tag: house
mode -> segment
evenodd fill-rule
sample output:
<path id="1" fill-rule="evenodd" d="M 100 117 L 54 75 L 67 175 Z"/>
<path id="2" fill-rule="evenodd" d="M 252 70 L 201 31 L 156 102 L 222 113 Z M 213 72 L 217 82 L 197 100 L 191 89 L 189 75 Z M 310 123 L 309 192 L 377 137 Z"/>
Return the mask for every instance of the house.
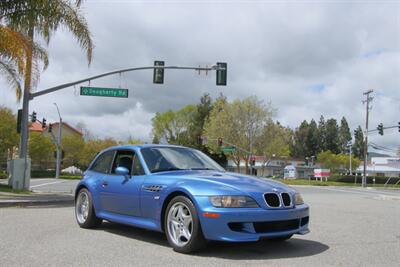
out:
<path id="1" fill-rule="evenodd" d="M 72 136 L 74 135 L 78 137 L 82 137 L 83 135 L 83 133 L 79 130 L 73 127 L 69 124 L 65 122 L 62 122 L 62 136 Z M 52 132 L 55 137 L 57 138 L 60 127 L 60 123 L 58 122 L 50 124 L 52 125 Z M 51 133 L 48 132 L 49 126 L 48 124 L 44 132 L 46 135 Z"/>
<path id="2" fill-rule="evenodd" d="M 62 126 L 62 136 L 73 136 L 73 135 L 81 137 L 83 136 L 83 133 L 79 130 L 73 127 L 69 124 L 63 121 Z M 50 135 L 49 130 L 50 124 L 47 124 L 45 128 L 43 128 L 41 123 L 37 121 L 35 122 L 30 124 L 29 129 L 30 132 L 37 132 L 42 133 L 47 136 L 49 136 Z M 58 132 L 60 127 L 59 121 L 55 123 L 51 123 L 52 131 L 53 135 L 56 137 L 58 136 Z"/>

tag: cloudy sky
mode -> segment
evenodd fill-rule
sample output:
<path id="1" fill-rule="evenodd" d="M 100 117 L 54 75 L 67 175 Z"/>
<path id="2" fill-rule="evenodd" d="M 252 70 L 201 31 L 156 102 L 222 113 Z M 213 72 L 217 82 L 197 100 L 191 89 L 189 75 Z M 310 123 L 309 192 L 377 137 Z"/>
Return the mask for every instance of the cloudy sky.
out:
<path id="1" fill-rule="evenodd" d="M 400 2 L 392 1 L 181 1 L 86 1 L 82 7 L 93 35 L 95 47 L 92 65 L 88 67 L 84 54 L 68 31 L 59 30 L 49 44 L 50 66 L 42 75 L 37 91 L 63 83 L 120 68 L 146 66 L 151 66 L 154 60 L 164 60 L 167 65 L 198 66 L 212 65 L 219 61 L 228 62 L 228 87 L 215 87 L 215 73 L 198 75 L 195 71 L 166 70 L 164 85 L 152 84 L 152 71 L 138 71 L 90 82 L 92 86 L 129 88 L 129 99 L 121 99 L 79 96 L 79 85 L 32 100 L 30 108 L 38 113 L 38 118 L 45 117 L 51 122 L 58 119 L 54 103 L 58 103 L 64 120 L 74 125 L 79 122 L 84 122 L 91 132 L 99 137 L 111 137 L 123 139 L 129 136 L 150 142 L 151 120 L 155 112 L 180 108 L 191 103 L 197 103 L 201 95 L 207 92 L 214 97 L 222 93 L 230 99 L 242 98 L 253 95 L 271 102 L 278 110 L 276 119 L 291 127 L 296 127 L 303 120 L 318 119 L 322 115 L 340 120 L 343 115 L 347 118 L 352 129 L 365 123 L 365 107 L 362 103 L 364 90 L 374 89 L 370 123 L 373 128 L 382 122 L 386 126 L 397 124 L 400 120 Z M 372 133 L 371 140 L 377 144 L 395 148 L 400 145 L 400 133 L 395 129 L 386 131 L 384 137 Z M 19 106 L 11 89 L 0 90 L 0 104 L 16 110 Z M 0 88 L 7 88 L 6 82 L 0 78 Z"/>

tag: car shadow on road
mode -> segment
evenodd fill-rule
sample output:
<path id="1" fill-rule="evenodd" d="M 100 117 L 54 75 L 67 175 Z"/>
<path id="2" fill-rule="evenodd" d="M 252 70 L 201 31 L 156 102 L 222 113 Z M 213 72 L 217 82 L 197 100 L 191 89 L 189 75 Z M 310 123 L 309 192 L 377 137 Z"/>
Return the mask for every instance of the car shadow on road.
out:
<path id="1" fill-rule="evenodd" d="M 211 257 L 235 260 L 257 260 L 306 257 L 319 254 L 329 249 L 329 246 L 320 242 L 316 241 L 293 237 L 289 240 L 280 242 L 269 240 L 264 240 L 257 242 L 236 243 L 220 242 L 209 242 L 204 249 L 194 254 L 195 255 L 201 257 Z M 151 243 L 160 246 L 169 247 L 169 245 L 164 234 L 162 233 L 156 232 L 109 222 L 103 222 L 102 226 L 96 229 L 99 231 L 104 231 L 113 234 L 119 235 L 124 237 Z"/>
<path id="2" fill-rule="evenodd" d="M 286 241 L 263 240 L 256 242 L 237 243 L 217 242 L 213 242 L 208 245 L 207 248 L 197 253 L 197 256 L 221 258 L 233 260 L 254 260 L 277 259 L 305 257 L 319 254 L 329 249 L 329 246 L 326 245 L 317 241 L 303 239 L 294 237 Z"/>

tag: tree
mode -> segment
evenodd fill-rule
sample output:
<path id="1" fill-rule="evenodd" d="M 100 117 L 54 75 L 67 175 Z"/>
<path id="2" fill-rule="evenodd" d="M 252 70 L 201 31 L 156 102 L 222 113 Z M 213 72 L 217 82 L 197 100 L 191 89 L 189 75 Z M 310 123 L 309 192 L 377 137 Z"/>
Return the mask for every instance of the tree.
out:
<path id="1" fill-rule="evenodd" d="M 326 125 L 326 137 L 325 142 L 326 146 L 326 150 L 330 150 L 331 152 L 335 154 L 339 154 L 340 153 L 339 142 L 339 130 L 336 119 L 330 118 L 332 119 L 327 120 Z"/>
<path id="2" fill-rule="evenodd" d="M 348 150 L 348 143 L 351 142 L 352 137 L 351 136 L 350 130 L 346 119 L 344 118 L 346 117 L 342 117 L 341 122 L 341 124 L 339 130 L 339 144 L 341 153 L 345 154 Z"/>
<path id="3" fill-rule="evenodd" d="M 200 99 L 200 103 L 196 105 L 197 112 L 194 115 L 194 122 L 192 125 L 192 129 L 190 129 L 193 146 L 199 149 L 202 149 L 204 152 L 208 153 L 208 151 L 207 147 L 203 145 L 198 143 L 198 137 L 202 135 L 203 133 L 204 125 L 209 116 L 211 111 L 213 107 L 213 101 L 209 94 L 204 94 Z"/>
<path id="4" fill-rule="evenodd" d="M 292 157 L 301 158 L 302 158 L 306 157 L 309 153 L 309 152 L 307 148 L 306 142 L 309 132 L 309 125 L 308 123 L 305 119 L 300 125 L 294 132 L 293 136 L 293 140 L 290 146 L 290 153 Z"/>
<path id="5" fill-rule="evenodd" d="M 80 161 L 80 165 L 85 168 L 88 167 L 98 153 L 107 148 L 111 146 L 115 146 L 119 144 L 118 143 L 117 141 L 111 138 L 107 138 L 105 139 L 93 139 L 86 141 L 81 157 Z"/>
<path id="6" fill-rule="evenodd" d="M 229 156 L 235 163 L 239 172 L 240 166 L 240 162 L 243 160 L 246 166 L 246 172 L 248 171 L 249 157 L 249 152 L 254 155 L 255 149 L 254 143 L 261 134 L 264 127 L 269 119 L 271 118 L 274 111 L 270 103 L 266 104 L 262 101 L 259 100 L 255 97 L 249 97 L 242 100 L 236 100 L 231 103 L 228 103 L 225 98 L 217 99 L 214 104 L 208 119 L 204 127 L 204 135 L 213 141 L 221 137 L 226 144 L 231 144 L 237 147 L 236 152 Z M 208 142 L 207 146 L 214 152 L 219 152 L 220 149 L 216 141 L 212 142 Z"/>
<path id="7" fill-rule="evenodd" d="M 340 170 L 348 170 L 349 168 L 349 156 L 345 154 L 335 154 L 328 150 L 326 151 L 321 152 L 317 155 L 318 161 L 322 166 L 322 167 L 330 169 L 333 173 L 337 173 Z M 360 160 L 353 156 L 352 157 L 352 171 L 354 171 L 359 165 L 360 164 Z"/>
<path id="8" fill-rule="evenodd" d="M 0 107 L 0 158 L 4 158 L 2 156 L 11 157 L 11 153 L 8 154 L 6 153 L 13 149 L 13 147 L 17 146 L 19 139 L 19 135 L 16 130 L 16 123 L 17 125 L 16 119 L 14 115 L 10 109 L 4 107 Z"/>
<path id="9" fill-rule="evenodd" d="M 74 5 L 71 1 L 65 0 L 4 0 L 0 2 L 0 17 L 8 26 L 19 31 L 29 38 L 31 42 L 26 54 L 26 59 L 24 71 L 23 115 L 22 117 L 21 134 L 25 139 L 29 134 L 27 126 L 29 103 L 29 95 L 36 83 L 39 77 L 39 71 L 35 68 L 34 61 L 33 44 L 37 37 L 41 38 L 48 44 L 54 32 L 61 26 L 70 31 L 80 45 L 86 52 L 88 63 L 90 64 L 92 57 L 93 44 L 87 24 L 84 18 L 81 14 L 79 8 L 82 1 L 77 0 Z M 21 145 L 20 156 L 25 156 L 26 152 L 26 143 L 22 141 Z"/>
<path id="10" fill-rule="evenodd" d="M 196 115 L 197 111 L 196 107 L 193 105 L 188 105 L 183 108 L 179 110 L 175 111 L 169 110 L 163 113 L 156 113 L 152 120 L 152 126 L 153 142 L 157 143 L 164 140 L 170 144 L 185 145 L 189 146 L 194 144 L 193 138 L 190 131 L 194 126 L 194 119 Z"/>
<path id="11" fill-rule="evenodd" d="M 27 36 L 9 27 L 0 24 L 0 73 L 4 76 L 11 86 L 15 88 L 17 100 L 19 101 L 21 97 L 21 87 L 20 80 L 24 73 L 27 56 L 32 47 L 32 62 L 35 69 L 39 69 L 37 65 L 39 58 L 44 64 L 44 70 L 48 64 L 48 59 L 47 54 L 44 49 L 37 44 L 32 42 Z M 2 14 L 1 10 L 0 14 Z"/>
<path id="12" fill-rule="evenodd" d="M 44 169 L 47 163 L 53 159 L 53 152 L 54 152 L 56 148 L 50 137 L 44 135 L 40 133 L 34 132 L 30 134 L 29 143 L 29 149 L 30 155 L 32 162 L 32 164 L 36 164 L 42 169 Z"/>
<path id="13" fill-rule="evenodd" d="M 257 155 L 261 155 L 263 157 L 262 168 L 262 173 L 264 173 L 265 168 L 269 161 L 273 158 L 278 158 L 285 157 L 289 156 L 289 143 L 291 136 L 290 129 L 283 127 L 279 123 L 275 123 L 271 120 L 269 120 L 263 129 L 262 133 L 256 142 L 256 151 Z"/>
<path id="14" fill-rule="evenodd" d="M 353 154 L 360 159 L 363 160 L 364 156 L 364 137 L 363 132 L 361 126 L 357 126 L 359 127 L 354 131 L 354 135 L 355 139 L 352 149 L 353 150 Z"/>
<path id="15" fill-rule="evenodd" d="M 77 40 L 80 46 L 86 50 L 88 62 L 91 63 L 93 45 L 85 19 L 81 14 L 79 8 L 82 1 L 78 1 L 74 4 L 67 0 L 4 0 L 0 2 L 0 17 L 10 28 L 18 30 L 21 34 L 29 39 L 25 46 L 26 56 L 24 71 L 25 89 L 23 90 L 27 93 L 31 92 L 32 80 L 34 83 L 38 80 L 39 74 L 35 64 L 35 55 L 34 50 L 35 43 L 34 37 L 41 37 L 48 43 L 56 30 L 61 26 L 63 26 L 70 31 Z M 47 67 L 47 54 L 40 53 L 38 58 L 44 62 Z"/>
<path id="16" fill-rule="evenodd" d="M 121 144 L 128 144 L 133 145 L 144 144 L 144 142 L 142 140 L 134 138 L 130 136 L 127 140 L 128 141 L 118 142 Z"/>
<path id="17" fill-rule="evenodd" d="M 305 142 L 306 148 L 306 152 L 305 156 L 309 157 L 312 156 L 316 156 L 316 155 L 318 152 L 318 128 L 316 123 L 314 119 L 313 118 L 308 126 L 308 129 L 306 138 Z"/>
<path id="18" fill-rule="evenodd" d="M 64 155 L 63 164 L 65 167 L 74 166 L 80 166 L 80 162 L 85 145 L 84 139 L 82 137 L 74 135 L 70 135 L 68 136 L 64 136 L 62 139 L 62 150 L 64 151 Z"/>

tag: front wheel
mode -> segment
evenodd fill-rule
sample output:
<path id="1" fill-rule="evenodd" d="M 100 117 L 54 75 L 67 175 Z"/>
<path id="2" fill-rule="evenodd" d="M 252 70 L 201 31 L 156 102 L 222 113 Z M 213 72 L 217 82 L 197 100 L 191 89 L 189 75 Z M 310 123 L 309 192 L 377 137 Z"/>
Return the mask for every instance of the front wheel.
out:
<path id="1" fill-rule="evenodd" d="M 75 215 L 78 225 L 83 228 L 93 228 L 100 225 L 102 221 L 100 218 L 96 217 L 95 211 L 94 210 L 92 198 L 90 193 L 86 188 L 82 188 L 79 192 L 76 198 L 75 203 Z"/>
<path id="2" fill-rule="evenodd" d="M 205 245 L 206 241 L 204 238 L 201 228 L 196 209 L 191 200 L 184 196 L 177 196 L 171 200 L 166 210 L 164 223 L 164 227 L 169 244 L 171 245 L 176 252 L 185 253 L 190 253 L 200 249 Z"/>

